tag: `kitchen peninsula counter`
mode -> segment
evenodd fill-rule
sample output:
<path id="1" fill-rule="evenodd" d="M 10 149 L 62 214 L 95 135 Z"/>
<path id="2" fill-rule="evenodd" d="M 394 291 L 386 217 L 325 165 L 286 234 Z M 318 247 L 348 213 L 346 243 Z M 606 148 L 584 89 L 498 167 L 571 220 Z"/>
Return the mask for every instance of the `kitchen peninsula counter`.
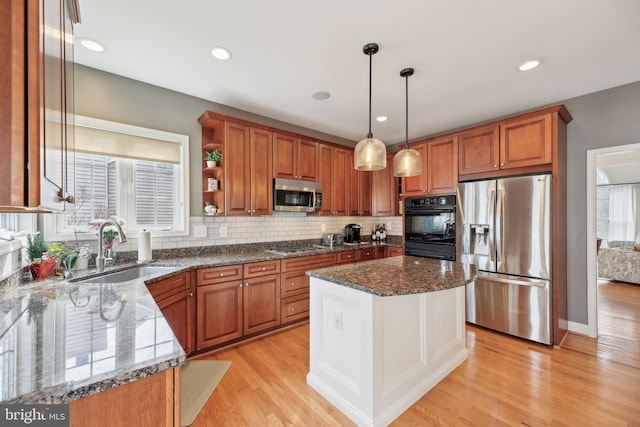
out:
<path id="1" fill-rule="evenodd" d="M 476 277 L 476 266 L 447 261 L 407 256 L 399 256 L 364 263 L 325 268 L 306 272 L 310 279 L 310 368 L 306 382 L 359 426 L 375 426 L 388 425 L 463 362 L 468 356 L 465 339 L 465 285 Z"/>
<path id="2" fill-rule="evenodd" d="M 0 311 L 3 315 L 0 331 L 0 354 L 4 354 L 2 362 L 0 396 L 0 403 L 56 404 L 67 403 L 181 366 L 187 357 L 143 281 L 118 284 L 80 284 L 64 281 L 23 288 L 2 300 Z"/>

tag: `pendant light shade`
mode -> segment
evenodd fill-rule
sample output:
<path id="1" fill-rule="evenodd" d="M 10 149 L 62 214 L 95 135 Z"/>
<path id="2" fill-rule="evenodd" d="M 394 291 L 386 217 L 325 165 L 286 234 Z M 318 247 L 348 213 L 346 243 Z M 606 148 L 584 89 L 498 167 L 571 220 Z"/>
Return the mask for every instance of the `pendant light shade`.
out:
<path id="1" fill-rule="evenodd" d="M 377 44 L 373 43 L 369 43 L 363 47 L 363 52 L 370 57 L 369 76 L 369 131 L 366 138 L 360 141 L 356 146 L 354 152 L 354 165 L 355 169 L 363 171 L 372 171 L 386 168 L 386 145 L 380 140 L 373 137 L 371 130 L 371 110 L 372 78 L 372 55 L 378 52 L 379 48 Z"/>
<path id="2" fill-rule="evenodd" d="M 408 77 L 414 74 L 414 68 L 407 68 L 400 71 L 400 76 L 404 77 L 406 81 L 406 124 L 405 147 L 396 154 L 393 160 L 394 176 L 399 177 L 408 177 L 422 174 L 422 159 L 420 153 L 413 149 L 409 148 L 408 141 Z"/>

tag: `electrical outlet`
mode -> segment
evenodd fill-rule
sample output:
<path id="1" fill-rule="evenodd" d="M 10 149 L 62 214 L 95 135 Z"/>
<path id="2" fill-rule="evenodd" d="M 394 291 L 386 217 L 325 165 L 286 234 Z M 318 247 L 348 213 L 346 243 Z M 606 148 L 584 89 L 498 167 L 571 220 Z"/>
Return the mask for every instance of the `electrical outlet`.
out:
<path id="1" fill-rule="evenodd" d="M 326 232 L 326 224 L 322 223 L 324 224 L 321 224 L 321 232 Z"/>
<path id="2" fill-rule="evenodd" d="M 338 309 L 334 309 L 334 320 L 333 325 L 338 329 L 343 329 L 343 311 Z"/>
<path id="3" fill-rule="evenodd" d="M 228 228 L 226 224 L 221 224 L 219 228 L 219 233 L 220 237 L 228 237 Z"/>
<path id="4" fill-rule="evenodd" d="M 207 236 L 207 226 L 205 225 L 194 226 L 194 238 L 206 238 Z"/>

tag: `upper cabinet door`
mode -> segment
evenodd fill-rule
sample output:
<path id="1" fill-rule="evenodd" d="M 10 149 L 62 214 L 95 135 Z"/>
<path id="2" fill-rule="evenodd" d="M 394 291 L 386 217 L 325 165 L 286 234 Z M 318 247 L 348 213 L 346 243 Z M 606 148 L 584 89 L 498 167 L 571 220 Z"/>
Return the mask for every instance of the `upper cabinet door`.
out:
<path id="1" fill-rule="evenodd" d="M 44 30 L 40 42 L 40 95 L 41 115 L 39 135 L 42 147 L 41 154 L 42 177 L 40 206 L 57 210 L 64 210 L 64 199 L 69 195 L 68 190 L 73 178 L 73 107 L 73 28 L 69 8 L 65 0 L 40 1 L 41 20 Z"/>
<path id="2" fill-rule="evenodd" d="M 296 158 L 297 179 L 306 181 L 317 182 L 319 177 L 318 170 L 318 142 L 307 140 L 300 138 L 297 145 L 297 160 Z"/>
<path id="3" fill-rule="evenodd" d="M 251 167 L 250 160 L 251 156 L 249 127 L 244 125 L 227 121 L 225 124 L 225 145 L 224 152 L 225 172 L 226 180 L 222 183 L 225 194 L 225 209 L 227 215 L 250 215 L 251 207 L 250 187 L 251 177 Z"/>
<path id="4" fill-rule="evenodd" d="M 298 138 L 292 135 L 279 133 L 273 133 L 273 174 L 274 178 L 292 179 L 296 179 L 297 143 Z"/>
<path id="5" fill-rule="evenodd" d="M 501 162 L 500 167 L 504 169 L 545 164 L 552 162 L 552 118 L 550 113 L 540 116 L 521 120 L 505 124 L 500 126 L 500 133 L 501 145 L 500 156 Z"/>
<path id="6" fill-rule="evenodd" d="M 411 196 L 424 195 L 427 191 L 427 146 L 426 142 L 410 144 L 410 147 L 418 151 L 421 157 L 423 167 L 420 175 L 410 177 L 402 178 L 402 197 Z"/>
<path id="7" fill-rule="evenodd" d="M 250 151 L 251 157 L 251 202 L 252 214 L 261 215 L 271 215 L 273 210 L 273 199 L 272 170 L 273 161 L 272 156 L 273 151 L 272 144 L 272 132 L 261 129 L 251 128 L 251 135 L 250 139 L 251 145 Z"/>
<path id="8" fill-rule="evenodd" d="M 314 141 L 308 140 L 287 134 L 278 133 L 274 133 L 273 157 L 274 161 L 273 176 L 279 178 L 317 182 L 319 178 L 318 169 L 318 143 Z"/>
<path id="9" fill-rule="evenodd" d="M 427 173 L 427 190 L 428 194 L 443 194 L 455 192 L 458 180 L 457 168 L 458 164 L 458 146 L 457 148 L 458 137 L 455 136 L 427 143 L 427 161 L 426 165 Z"/>
<path id="10" fill-rule="evenodd" d="M 482 172 L 488 172 L 499 169 L 500 158 L 499 160 L 500 150 L 499 143 L 500 131 L 498 126 L 491 127 L 461 134 L 458 138 L 459 151 L 458 174 L 466 174 Z"/>
<path id="11" fill-rule="evenodd" d="M 393 176 L 393 162 L 394 154 L 387 154 L 387 168 L 372 172 L 372 216 L 393 216 L 398 214 L 397 178 Z"/>

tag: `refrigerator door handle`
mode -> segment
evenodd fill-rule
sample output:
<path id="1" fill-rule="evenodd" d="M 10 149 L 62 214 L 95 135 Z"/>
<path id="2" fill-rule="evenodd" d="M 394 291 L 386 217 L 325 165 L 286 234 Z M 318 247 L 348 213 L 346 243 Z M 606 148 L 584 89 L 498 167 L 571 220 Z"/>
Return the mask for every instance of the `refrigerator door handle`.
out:
<path id="1" fill-rule="evenodd" d="M 503 261 L 502 229 L 503 213 L 502 205 L 503 201 L 503 196 L 499 181 L 496 181 L 492 195 L 491 206 L 495 206 L 495 210 L 493 215 L 494 225 L 494 232 L 492 235 L 495 241 L 494 242 L 495 250 L 491 252 L 495 254 L 495 263 L 496 271 L 500 271 L 500 268 Z"/>
<path id="2" fill-rule="evenodd" d="M 497 220 L 496 222 L 497 207 L 496 203 L 497 193 L 496 195 L 497 188 L 497 184 L 495 180 L 490 188 L 489 213 L 490 222 L 489 225 L 490 229 L 488 238 L 489 242 L 489 254 L 491 266 L 491 270 L 495 270 L 497 267 L 496 250 L 497 239 L 496 228 Z"/>
<path id="3" fill-rule="evenodd" d="M 549 281 L 528 281 L 513 279 L 502 278 L 490 277 L 478 275 L 477 277 L 494 282 L 509 284 L 525 286 L 534 286 L 539 288 L 543 288 L 548 285 Z"/>

